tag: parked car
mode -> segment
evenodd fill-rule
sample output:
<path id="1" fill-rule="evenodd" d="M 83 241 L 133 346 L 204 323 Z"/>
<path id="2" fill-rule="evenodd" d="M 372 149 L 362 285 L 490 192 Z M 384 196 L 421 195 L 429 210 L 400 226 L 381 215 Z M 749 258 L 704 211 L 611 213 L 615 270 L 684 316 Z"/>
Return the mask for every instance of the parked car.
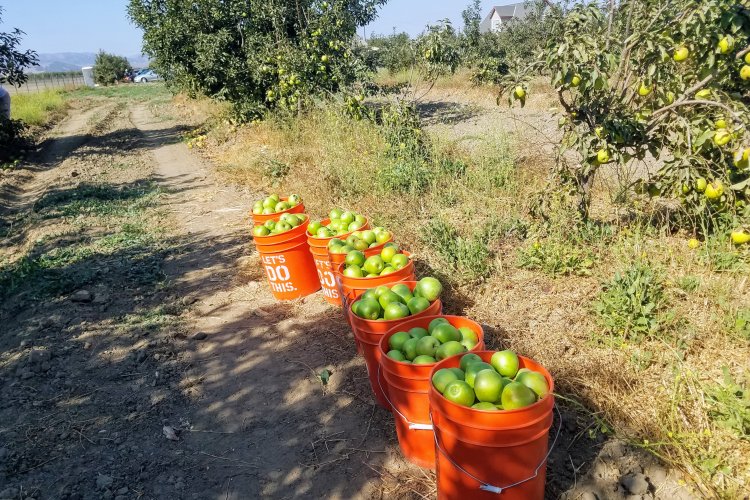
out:
<path id="1" fill-rule="evenodd" d="M 163 78 L 152 70 L 148 69 L 137 73 L 132 80 L 136 83 L 145 83 L 157 81 L 161 81 Z"/>

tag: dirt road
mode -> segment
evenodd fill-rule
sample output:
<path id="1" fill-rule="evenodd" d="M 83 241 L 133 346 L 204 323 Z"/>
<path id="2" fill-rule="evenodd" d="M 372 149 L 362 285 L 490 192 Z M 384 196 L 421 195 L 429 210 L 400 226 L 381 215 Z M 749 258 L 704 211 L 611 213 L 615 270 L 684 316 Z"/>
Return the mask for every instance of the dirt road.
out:
<path id="1" fill-rule="evenodd" d="M 261 194 L 221 185 L 208 165 L 184 146 L 181 135 L 187 128 L 146 104 L 112 99 L 78 103 L 25 172 L 4 178 L 0 254 L 0 332 L 0 498 L 172 498 L 431 498 L 434 494 L 434 475 L 404 462 L 398 451 L 391 415 L 373 403 L 363 360 L 356 355 L 353 338 L 338 310 L 327 306 L 320 294 L 283 305 L 273 300 L 250 242 L 247 209 Z M 662 469 L 616 442 L 578 442 L 588 423 L 565 411 L 564 435 L 550 461 L 549 495 L 554 498 L 582 483 L 610 499 L 629 495 L 620 483 L 622 475 L 668 474 Z M 332 374 L 326 386 L 317 375 L 325 369 Z M 655 495 L 652 488 L 639 498 L 676 498 Z M 578 487 L 569 496 L 574 499 L 587 492 Z"/>

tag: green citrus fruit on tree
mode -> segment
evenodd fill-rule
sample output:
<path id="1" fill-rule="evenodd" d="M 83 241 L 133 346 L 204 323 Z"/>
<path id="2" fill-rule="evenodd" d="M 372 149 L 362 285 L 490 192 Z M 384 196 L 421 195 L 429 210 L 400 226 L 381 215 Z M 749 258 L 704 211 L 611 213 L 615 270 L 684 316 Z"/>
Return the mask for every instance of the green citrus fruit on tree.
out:
<path id="1" fill-rule="evenodd" d="M 710 200 L 716 200 L 720 199 L 724 192 L 723 184 L 718 180 L 716 180 L 709 184 L 708 184 L 705 190 L 705 196 Z"/>
<path id="2" fill-rule="evenodd" d="M 681 62 L 686 60 L 689 56 L 689 50 L 686 46 L 681 46 L 675 50 L 673 57 L 676 62 Z"/>

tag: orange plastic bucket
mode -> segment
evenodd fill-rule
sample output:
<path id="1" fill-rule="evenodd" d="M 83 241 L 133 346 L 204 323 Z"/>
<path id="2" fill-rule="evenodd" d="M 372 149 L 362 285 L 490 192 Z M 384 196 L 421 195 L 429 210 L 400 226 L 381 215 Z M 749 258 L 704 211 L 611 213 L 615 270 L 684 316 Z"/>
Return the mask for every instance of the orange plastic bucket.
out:
<path id="1" fill-rule="evenodd" d="M 338 285 L 331 264 L 328 249 L 328 243 L 333 237 L 320 238 L 316 236 L 308 235 L 308 244 L 314 260 L 314 264 L 317 270 L 320 285 L 322 287 L 325 299 L 332 305 L 340 305 L 342 303 Z M 358 230 L 364 230 L 369 229 L 369 223 L 365 218 L 365 224 Z M 334 237 L 345 239 L 352 232 Z M 329 223 L 331 219 L 325 219 L 320 222 L 324 225 Z"/>
<path id="2" fill-rule="evenodd" d="M 547 370 L 531 359 L 519 356 L 520 366 L 542 373 L 547 380 L 550 390 L 549 394 L 531 406 L 515 410 L 490 411 L 478 410 L 456 404 L 446 399 L 430 384 L 429 398 L 431 407 L 437 453 L 437 484 L 438 498 L 446 500 L 471 498 L 478 499 L 540 500 L 544 498 L 547 456 L 549 452 L 548 437 L 553 418 L 554 398 L 552 394 L 554 387 L 553 380 Z M 429 378 L 439 369 L 459 366 L 460 356 L 455 356 L 436 363 Z M 484 361 L 489 362 L 493 351 L 476 352 Z"/>
<path id="3" fill-rule="evenodd" d="M 365 358 L 368 375 L 373 392 L 378 403 L 390 411 L 391 407 L 383 391 L 386 384 L 379 380 L 381 353 L 379 349 L 380 339 L 389 331 L 395 329 L 399 331 L 400 326 L 408 321 L 426 316 L 434 316 L 442 313 L 442 303 L 438 298 L 425 310 L 419 313 L 402 319 L 392 320 L 369 320 L 359 317 L 351 311 L 351 304 L 349 308 L 349 318 L 358 348 Z M 412 292 L 417 285 L 417 281 L 402 281 L 404 282 L 391 282 L 386 285 L 392 286 L 398 283 L 406 284 Z"/>
<path id="4" fill-rule="evenodd" d="M 368 278 L 355 278 L 344 276 L 343 273 L 345 263 L 341 262 L 336 269 L 336 275 L 339 281 L 342 293 L 348 302 L 355 299 L 367 290 L 383 285 L 392 284 L 402 281 L 415 281 L 416 279 L 413 260 L 410 258 L 409 263 L 401 269 L 386 275 Z M 409 252 L 403 251 L 404 254 L 411 257 Z"/>
<path id="5" fill-rule="evenodd" d="M 444 316 L 455 328 L 468 327 L 475 331 L 478 337 L 478 343 L 471 352 L 483 351 L 484 347 L 484 333 L 481 325 L 465 317 L 433 315 L 418 317 L 402 323 L 387 333 L 381 338 L 379 347 L 382 377 L 386 385 L 383 389 L 383 393 L 388 396 L 394 415 L 399 445 L 404 456 L 413 463 L 422 467 L 435 469 L 435 440 L 430 415 L 429 391 L 431 386 L 431 373 L 435 364 L 423 365 L 414 365 L 394 360 L 386 355 L 389 349 L 388 343 L 391 336 L 400 331 L 406 331 L 416 327 L 426 328 L 433 319 Z"/>
<path id="6" fill-rule="evenodd" d="M 313 260 L 309 250 L 306 233 L 309 222 L 309 217 L 304 223 L 282 234 L 254 237 L 254 242 L 261 257 L 261 263 L 266 273 L 271 291 L 275 298 L 279 300 L 291 300 L 305 296 L 315 292 L 320 289 L 320 284 Z"/>
<path id="7" fill-rule="evenodd" d="M 266 221 L 271 220 L 277 221 L 284 213 L 296 214 L 305 213 L 305 206 L 303 202 L 301 202 L 294 207 L 288 209 L 283 211 L 265 215 L 261 214 L 253 214 L 252 211 L 250 212 L 254 226 L 261 225 L 265 223 Z M 287 201 L 289 197 L 281 197 L 279 201 Z"/>

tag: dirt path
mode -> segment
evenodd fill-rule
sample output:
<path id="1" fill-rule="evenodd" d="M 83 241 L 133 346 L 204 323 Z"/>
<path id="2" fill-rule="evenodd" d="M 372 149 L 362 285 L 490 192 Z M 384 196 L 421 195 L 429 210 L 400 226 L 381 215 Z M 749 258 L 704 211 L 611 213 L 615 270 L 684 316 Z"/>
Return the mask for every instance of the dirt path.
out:
<path id="1" fill-rule="evenodd" d="M 388 414 L 373 405 L 365 389 L 366 373 L 361 359 L 355 356 L 353 342 L 339 315 L 318 296 L 290 304 L 278 304 L 267 290 L 257 257 L 249 246 L 247 205 L 260 194 L 241 194 L 229 187 L 218 187 L 207 168 L 181 144 L 159 144 L 159 125 L 145 108 L 134 108 L 131 117 L 153 147 L 156 175 L 170 193 L 170 208 L 190 236 L 189 270 L 180 265 L 166 266 L 182 293 L 199 298 L 193 307 L 194 337 L 201 340 L 196 350 L 187 355 L 193 368 L 187 378 L 197 410 L 187 417 L 194 432 L 183 433 L 183 446 L 202 452 L 200 472 L 188 481 L 191 491 L 211 491 L 211 496 L 232 498 L 305 496 L 334 498 L 371 497 L 381 485 L 370 480 L 375 474 L 365 463 L 377 469 L 390 460 L 398 471 L 399 461 L 382 430 Z M 316 374 L 327 368 L 334 374 L 325 388 Z"/>

